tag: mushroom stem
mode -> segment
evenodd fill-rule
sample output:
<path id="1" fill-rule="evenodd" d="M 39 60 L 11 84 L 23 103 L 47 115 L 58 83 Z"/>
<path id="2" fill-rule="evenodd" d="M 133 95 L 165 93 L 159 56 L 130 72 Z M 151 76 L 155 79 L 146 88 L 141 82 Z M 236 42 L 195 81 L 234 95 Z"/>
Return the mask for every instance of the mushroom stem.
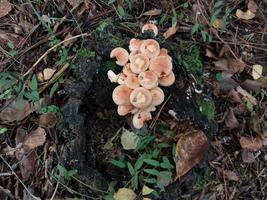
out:
<path id="1" fill-rule="evenodd" d="M 118 74 L 116 74 L 111 70 L 110 69 L 107 73 L 107 75 L 109 79 L 111 82 L 115 82 L 115 84 L 118 80 L 120 74 L 116 75 Z"/>

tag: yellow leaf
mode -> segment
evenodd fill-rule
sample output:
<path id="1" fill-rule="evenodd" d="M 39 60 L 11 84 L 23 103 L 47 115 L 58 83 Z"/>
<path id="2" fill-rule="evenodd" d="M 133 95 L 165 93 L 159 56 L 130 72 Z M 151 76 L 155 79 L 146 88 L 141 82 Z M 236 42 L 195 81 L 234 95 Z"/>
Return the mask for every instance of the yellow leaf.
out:
<path id="1" fill-rule="evenodd" d="M 163 12 L 162 11 L 161 9 L 155 9 L 154 7 L 154 9 L 144 12 L 143 15 L 148 16 L 152 16 L 159 15 Z"/>
<path id="2" fill-rule="evenodd" d="M 45 68 L 43 71 L 43 75 L 44 81 L 48 81 L 47 80 L 51 79 L 51 78 L 54 74 L 56 71 L 55 69 L 49 68 Z"/>
<path id="3" fill-rule="evenodd" d="M 166 39 L 175 34 L 177 30 L 177 27 L 175 26 L 173 26 L 169 28 L 163 35 L 165 39 Z"/>
<path id="4" fill-rule="evenodd" d="M 248 10 L 245 12 L 241 11 L 243 10 L 237 9 L 236 12 L 236 16 L 240 19 L 249 20 L 254 18 L 255 16 L 255 14 L 249 10 Z"/>
<path id="5" fill-rule="evenodd" d="M 261 65 L 257 64 L 256 64 L 252 66 L 252 76 L 254 80 L 259 79 L 262 75 L 263 67 Z"/>
<path id="6" fill-rule="evenodd" d="M 216 18 L 213 23 L 212 26 L 216 29 L 220 28 L 222 20 L 217 18 Z"/>
<path id="7" fill-rule="evenodd" d="M 144 185 L 142 189 L 142 195 L 148 195 L 154 191 L 154 190 L 145 185 Z"/>
<path id="8" fill-rule="evenodd" d="M 114 195 L 114 199 L 117 200 L 135 200 L 137 195 L 135 193 L 132 189 L 126 188 L 120 188 Z"/>

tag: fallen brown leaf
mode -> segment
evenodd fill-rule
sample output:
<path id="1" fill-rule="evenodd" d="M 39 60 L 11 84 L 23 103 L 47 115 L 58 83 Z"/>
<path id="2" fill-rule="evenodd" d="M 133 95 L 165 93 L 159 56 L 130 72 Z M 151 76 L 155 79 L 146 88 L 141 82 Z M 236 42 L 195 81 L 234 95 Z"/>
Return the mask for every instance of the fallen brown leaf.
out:
<path id="1" fill-rule="evenodd" d="M 258 8 L 257 4 L 253 1 L 255 0 L 249 0 L 248 5 L 247 6 L 250 11 L 254 13 L 256 13 Z"/>
<path id="2" fill-rule="evenodd" d="M 25 138 L 23 144 L 23 146 L 27 148 L 27 150 L 31 150 L 39 146 L 43 145 L 46 139 L 46 133 L 44 129 L 39 127 L 38 128 L 30 132 Z"/>
<path id="3" fill-rule="evenodd" d="M 194 130 L 182 136 L 181 136 L 176 145 L 176 179 L 184 175 L 185 174 L 192 168 L 200 162 L 203 158 L 204 154 L 207 149 L 208 145 L 207 137 L 206 136 L 202 131 L 198 130 Z"/>
<path id="4" fill-rule="evenodd" d="M 1 0 L 0 3 L 0 18 L 1 18 L 7 15 L 11 10 L 12 9 L 11 4 L 9 1 L 10 0 Z"/>
<path id="5" fill-rule="evenodd" d="M 241 136 L 239 141 L 242 148 L 243 149 L 254 151 L 258 151 L 263 145 L 263 142 L 261 138 L 257 137 L 253 137 Z"/>
<path id="6" fill-rule="evenodd" d="M 253 163 L 255 161 L 255 157 L 253 153 L 247 150 L 242 150 L 241 155 L 242 161 L 245 163 Z"/>
<path id="7" fill-rule="evenodd" d="M 228 128 L 230 130 L 238 127 L 239 125 L 239 123 L 236 117 L 235 116 L 234 111 L 233 113 L 233 109 L 230 108 L 228 112 L 227 113 L 226 117 L 225 118 L 225 124 L 226 128 Z"/>
<path id="8" fill-rule="evenodd" d="M 162 10 L 160 9 L 153 8 L 155 9 L 152 9 L 143 13 L 143 15 L 147 16 L 151 16 L 160 15 L 162 12 Z"/>
<path id="9" fill-rule="evenodd" d="M 231 78 L 223 78 L 225 79 L 221 79 L 219 82 L 219 86 L 220 90 L 225 91 L 226 91 L 226 92 L 236 88 L 236 86 L 237 88 L 239 84 L 233 79 Z"/>
<path id="10" fill-rule="evenodd" d="M 237 103 L 241 103 L 241 101 L 242 101 L 238 92 L 233 89 L 231 89 L 228 94 L 229 95 L 227 95 L 232 102 Z"/>
<path id="11" fill-rule="evenodd" d="M 170 27 L 163 35 L 165 39 L 166 39 L 175 34 L 177 30 L 176 24 L 175 26 Z"/>
<path id="12" fill-rule="evenodd" d="M 250 94 L 245 90 L 239 86 L 236 88 L 236 91 L 243 96 L 243 98 L 247 99 L 249 101 L 254 105 L 257 105 L 257 99 Z"/>
<path id="13" fill-rule="evenodd" d="M 40 116 L 38 122 L 39 126 L 47 128 L 52 128 L 56 125 L 57 121 L 57 117 L 55 113 L 54 113 L 48 112 L 50 113 L 45 113 Z"/>
<path id="14" fill-rule="evenodd" d="M 233 181 L 239 181 L 239 178 L 235 172 L 230 170 L 224 170 L 223 173 L 227 178 L 228 180 Z"/>
<path id="15" fill-rule="evenodd" d="M 206 51 L 205 56 L 206 56 L 210 58 L 216 58 L 215 54 L 209 49 L 207 47 L 205 50 L 205 53 Z"/>
<path id="16" fill-rule="evenodd" d="M 44 81 L 46 81 L 50 79 L 51 79 L 52 75 L 53 76 L 56 71 L 55 69 L 49 68 L 45 68 L 43 71 L 43 77 Z"/>
<path id="17" fill-rule="evenodd" d="M 13 102 L 9 105 L 8 106 L 8 102 L 6 103 L 7 107 L 0 112 L 0 120 L 5 122 L 9 122 L 20 121 L 27 117 L 30 114 L 36 110 L 34 104 L 29 102 L 25 100 L 21 103 Z"/>
<path id="18" fill-rule="evenodd" d="M 241 83 L 242 88 L 243 88 L 248 91 L 255 92 L 261 91 L 260 90 L 262 86 L 262 83 L 254 80 L 246 79 L 245 81 Z"/>

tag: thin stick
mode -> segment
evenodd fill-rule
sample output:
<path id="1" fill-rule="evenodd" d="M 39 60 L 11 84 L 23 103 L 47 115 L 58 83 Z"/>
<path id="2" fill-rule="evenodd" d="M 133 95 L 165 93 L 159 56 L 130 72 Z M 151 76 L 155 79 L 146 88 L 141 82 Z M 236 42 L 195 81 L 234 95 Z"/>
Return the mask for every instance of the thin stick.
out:
<path id="1" fill-rule="evenodd" d="M 73 40 L 80 37 L 85 37 L 91 35 L 88 33 L 82 33 L 84 34 L 80 34 L 66 39 L 60 42 L 49 49 L 31 66 L 26 73 L 24 73 L 23 77 L 24 75 L 24 77 L 30 74 L 33 69 L 38 65 L 40 61 L 44 58 L 53 50 L 62 44 L 68 41 Z"/>
<path id="2" fill-rule="evenodd" d="M 57 184 L 52 196 L 50 200 L 53 200 L 55 196 L 58 189 L 59 183 L 58 181 Z"/>

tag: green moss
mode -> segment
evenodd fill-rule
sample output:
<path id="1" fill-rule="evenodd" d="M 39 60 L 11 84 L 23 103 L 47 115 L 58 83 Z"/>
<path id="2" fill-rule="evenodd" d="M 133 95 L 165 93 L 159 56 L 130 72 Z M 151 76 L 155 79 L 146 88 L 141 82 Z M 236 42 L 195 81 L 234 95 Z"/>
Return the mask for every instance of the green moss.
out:
<path id="1" fill-rule="evenodd" d="M 207 117 L 207 119 L 211 120 L 214 119 L 215 111 L 215 106 L 213 101 L 209 99 L 204 99 L 206 98 L 201 97 L 197 102 L 200 110 L 203 115 Z"/>
<path id="2" fill-rule="evenodd" d="M 109 70 L 115 71 L 117 67 L 115 62 L 111 60 L 107 60 L 105 63 L 105 67 Z"/>
<path id="3" fill-rule="evenodd" d="M 87 49 L 83 48 L 79 50 L 78 55 L 78 56 L 88 58 L 95 58 L 96 54 L 94 51 L 91 51 Z"/>
<path id="4" fill-rule="evenodd" d="M 187 51 L 185 53 L 184 51 L 184 56 L 182 58 L 182 64 L 184 68 L 185 68 L 187 72 L 191 73 L 195 76 L 201 76 L 203 71 L 203 66 L 200 57 L 200 52 L 199 47 L 198 47 L 194 45 L 190 47 L 189 47 Z"/>

